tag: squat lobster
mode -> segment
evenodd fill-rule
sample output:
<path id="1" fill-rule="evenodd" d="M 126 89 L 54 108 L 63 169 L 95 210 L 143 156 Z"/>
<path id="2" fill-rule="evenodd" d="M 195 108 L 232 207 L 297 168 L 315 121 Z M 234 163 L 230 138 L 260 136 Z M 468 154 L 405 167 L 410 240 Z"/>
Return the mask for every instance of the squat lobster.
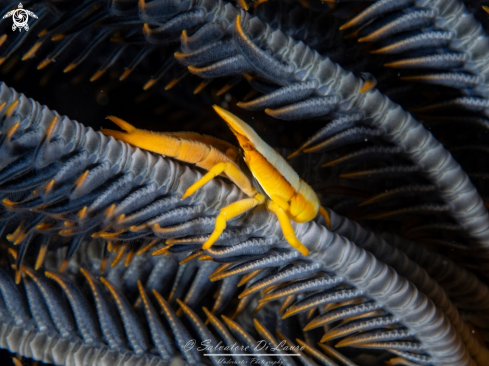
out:
<path id="1" fill-rule="evenodd" d="M 317 196 L 311 187 L 300 178 L 284 159 L 262 140 L 250 126 L 236 116 L 220 107 L 214 106 L 215 110 L 226 122 L 236 137 L 243 151 L 243 159 L 254 177 L 247 177 L 238 165 L 239 153 L 236 148 L 220 140 L 194 133 L 155 133 L 138 129 L 116 117 L 107 117 L 128 133 L 109 130 L 102 130 L 104 134 L 109 135 L 144 149 L 189 162 L 208 170 L 204 176 L 187 189 L 182 198 L 186 198 L 217 176 L 223 174 L 236 184 L 249 198 L 235 202 L 221 209 L 216 221 L 214 231 L 203 245 L 203 249 L 209 249 L 223 232 L 228 221 L 261 204 L 266 204 L 268 209 L 277 216 L 285 238 L 290 245 L 306 256 L 310 252 L 296 237 L 290 220 L 301 223 L 314 219 L 319 212 L 330 226 L 329 216 L 324 208 L 320 206 Z M 251 179 L 255 180 L 259 192 L 253 186 Z"/>

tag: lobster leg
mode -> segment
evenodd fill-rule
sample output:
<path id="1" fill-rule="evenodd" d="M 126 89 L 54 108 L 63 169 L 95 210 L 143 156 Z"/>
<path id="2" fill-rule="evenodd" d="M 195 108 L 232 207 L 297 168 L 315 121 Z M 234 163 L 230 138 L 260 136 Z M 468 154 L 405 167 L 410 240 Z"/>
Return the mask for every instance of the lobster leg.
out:
<path id="1" fill-rule="evenodd" d="M 319 209 L 319 213 L 325 220 L 328 228 L 331 229 L 331 220 L 329 215 L 325 208 L 322 206 L 320 206 Z"/>
<path id="2" fill-rule="evenodd" d="M 284 209 L 277 204 L 273 201 L 269 201 L 268 205 L 268 209 L 276 215 L 279 221 L 284 236 L 288 243 L 293 247 L 299 251 L 302 255 L 306 256 L 309 254 L 309 250 L 297 239 L 295 235 L 294 230 L 290 222 L 290 219 Z"/>
<path id="3" fill-rule="evenodd" d="M 219 214 L 216 219 L 215 228 L 213 232 L 208 239 L 202 246 L 203 249 L 209 249 L 212 245 L 219 237 L 222 233 L 226 227 L 226 222 L 246 212 L 260 204 L 264 204 L 266 200 L 264 196 L 260 194 L 256 194 L 256 197 L 244 199 L 233 203 L 221 209 Z"/>
<path id="4" fill-rule="evenodd" d="M 247 195 L 253 196 L 255 192 L 253 192 L 241 187 L 246 187 L 245 183 L 249 180 L 244 173 L 232 162 L 222 162 L 217 164 L 213 167 L 200 179 L 188 188 L 182 197 L 184 199 L 196 192 L 199 189 L 216 177 L 222 173 L 225 173 L 227 177 L 237 184 Z"/>

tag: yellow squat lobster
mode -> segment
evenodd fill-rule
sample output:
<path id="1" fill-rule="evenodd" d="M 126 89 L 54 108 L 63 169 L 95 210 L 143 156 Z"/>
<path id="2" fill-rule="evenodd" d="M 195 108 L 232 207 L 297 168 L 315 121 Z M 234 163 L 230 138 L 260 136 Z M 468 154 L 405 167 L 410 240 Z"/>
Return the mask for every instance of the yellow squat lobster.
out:
<path id="1" fill-rule="evenodd" d="M 226 122 L 236 137 L 243 151 L 243 159 L 263 192 L 259 193 L 254 187 L 251 179 L 238 167 L 241 157 L 237 148 L 219 139 L 194 133 L 181 132 L 175 133 L 157 133 L 138 129 L 123 120 L 113 116 L 107 117 L 127 133 L 103 129 L 103 133 L 143 149 L 178 159 L 185 162 L 194 164 L 209 171 L 204 176 L 187 189 L 181 199 L 188 197 L 218 175 L 224 175 L 236 184 L 244 193 L 250 197 L 233 203 L 221 209 L 217 217 L 214 231 L 203 245 L 203 249 L 209 249 L 226 228 L 226 222 L 261 204 L 266 204 L 268 209 L 277 216 L 285 238 L 290 245 L 306 256 L 310 252 L 296 237 L 290 220 L 300 223 L 308 222 L 316 217 L 319 211 L 330 227 L 329 216 L 324 208 L 320 206 L 318 197 L 310 186 L 304 182 L 283 158 L 262 140 L 250 126 L 236 116 L 220 107 L 214 106 L 215 110 Z"/>

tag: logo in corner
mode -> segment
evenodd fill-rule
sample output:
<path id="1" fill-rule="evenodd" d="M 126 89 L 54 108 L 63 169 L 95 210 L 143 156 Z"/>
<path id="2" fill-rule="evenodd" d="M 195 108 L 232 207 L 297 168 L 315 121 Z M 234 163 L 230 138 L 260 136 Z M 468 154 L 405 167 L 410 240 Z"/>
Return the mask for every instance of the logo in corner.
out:
<path id="1" fill-rule="evenodd" d="M 39 17 L 31 11 L 24 9 L 22 3 L 19 3 L 18 8 L 11 11 L 4 15 L 3 19 L 10 17 L 12 17 L 13 23 L 12 30 L 14 31 L 19 28 L 19 32 L 24 28 L 27 32 L 29 29 L 28 22 L 29 16 L 36 18 Z"/>

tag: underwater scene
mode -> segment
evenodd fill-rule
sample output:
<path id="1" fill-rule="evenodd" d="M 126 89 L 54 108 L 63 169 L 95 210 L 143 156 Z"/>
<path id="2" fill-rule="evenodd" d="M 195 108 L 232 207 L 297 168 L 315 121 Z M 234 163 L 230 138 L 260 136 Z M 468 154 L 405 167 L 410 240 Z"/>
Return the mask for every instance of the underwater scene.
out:
<path id="1" fill-rule="evenodd" d="M 489 0 L 87 0 L 0 0 L 0 349 L 0 365 L 119 366 L 246 365 L 285 366 L 488 366 L 489 354 Z"/>

